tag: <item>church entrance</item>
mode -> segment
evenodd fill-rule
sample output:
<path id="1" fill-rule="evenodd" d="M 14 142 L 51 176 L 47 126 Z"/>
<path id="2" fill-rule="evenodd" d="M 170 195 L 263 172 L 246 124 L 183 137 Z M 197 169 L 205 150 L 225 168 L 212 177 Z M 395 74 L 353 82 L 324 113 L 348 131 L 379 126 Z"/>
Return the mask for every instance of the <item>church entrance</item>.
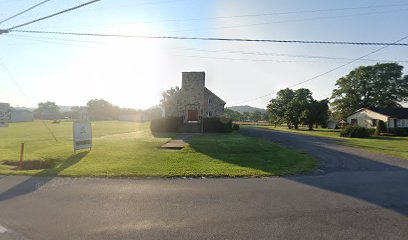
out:
<path id="1" fill-rule="evenodd" d="M 197 122 L 198 120 L 198 110 L 188 110 L 188 121 L 191 122 Z"/>

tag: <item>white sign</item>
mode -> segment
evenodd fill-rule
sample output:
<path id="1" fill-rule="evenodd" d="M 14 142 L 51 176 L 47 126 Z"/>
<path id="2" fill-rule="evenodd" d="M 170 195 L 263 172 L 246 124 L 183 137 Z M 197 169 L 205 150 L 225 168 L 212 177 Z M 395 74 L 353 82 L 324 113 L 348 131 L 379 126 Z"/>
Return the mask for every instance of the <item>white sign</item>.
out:
<path id="1" fill-rule="evenodd" d="M 74 151 L 76 151 L 82 149 L 91 149 L 92 147 L 92 129 L 91 124 L 90 122 L 86 122 L 76 121 L 73 125 L 73 133 L 74 147 Z"/>
<path id="2" fill-rule="evenodd" d="M 7 127 L 10 117 L 10 105 L 7 103 L 0 103 L 0 127 Z"/>

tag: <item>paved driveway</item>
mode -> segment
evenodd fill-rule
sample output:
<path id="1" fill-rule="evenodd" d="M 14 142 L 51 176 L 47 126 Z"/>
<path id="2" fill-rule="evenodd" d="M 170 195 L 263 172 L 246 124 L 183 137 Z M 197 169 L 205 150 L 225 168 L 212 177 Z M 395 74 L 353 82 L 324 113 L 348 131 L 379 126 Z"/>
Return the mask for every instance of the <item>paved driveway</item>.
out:
<path id="1" fill-rule="evenodd" d="M 337 172 L 348 171 L 406 171 L 408 168 L 408 160 L 400 159 L 385 155 L 372 153 L 359 149 L 340 144 L 340 140 L 329 138 L 306 135 L 279 131 L 275 131 L 261 128 L 242 128 L 242 133 L 252 136 L 263 138 L 292 148 L 306 152 L 316 157 L 319 161 L 319 165 L 317 173 Z"/>

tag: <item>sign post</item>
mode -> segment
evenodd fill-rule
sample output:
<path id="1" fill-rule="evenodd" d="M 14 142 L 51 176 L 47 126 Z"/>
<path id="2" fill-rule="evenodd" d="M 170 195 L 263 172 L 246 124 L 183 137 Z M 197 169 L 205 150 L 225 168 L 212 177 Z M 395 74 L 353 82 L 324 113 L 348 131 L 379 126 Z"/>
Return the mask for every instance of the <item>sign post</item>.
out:
<path id="1" fill-rule="evenodd" d="M 0 103 L 0 127 L 8 127 L 8 123 L 10 119 L 10 105 L 7 103 Z"/>
<path id="2" fill-rule="evenodd" d="M 74 152 L 81 149 L 91 149 L 92 147 L 92 130 L 91 123 L 89 122 L 75 121 L 73 126 L 74 144 Z"/>
<path id="3" fill-rule="evenodd" d="M 74 122 L 73 127 L 74 152 L 81 149 L 92 149 L 92 128 L 91 123 L 88 119 L 87 112 L 85 108 L 81 108 L 83 109 L 80 109 L 80 119 Z"/>

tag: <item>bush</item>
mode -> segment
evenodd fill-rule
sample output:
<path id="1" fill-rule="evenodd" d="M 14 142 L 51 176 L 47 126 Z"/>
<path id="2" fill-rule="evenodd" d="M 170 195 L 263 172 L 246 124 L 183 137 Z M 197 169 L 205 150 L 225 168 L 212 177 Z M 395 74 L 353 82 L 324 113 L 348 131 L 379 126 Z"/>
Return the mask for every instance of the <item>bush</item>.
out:
<path id="1" fill-rule="evenodd" d="M 376 129 L 372 128 L 366 128 L 367 132 L 368 130 L 369 135 L 375 135 L 376 131 Z"/>
<path id="2" fill-rule="evenodd" d="M 165 117 L 167 118 L 162 118 L 151 120 L 150 128 L 152 132 L 178 132 L 180 128 L 182 125 L 183 121 L 182 117 Z"/>
<path id="3" fill-rule="evenodd" d="M 384 122 L 385 121 L 379 120 L 377 123 L 376 129 L 375 131 L 375 135 L 378 136 L 382 134 L 380 133 L 385 133 L 387 132 L 387 128 Z"/>
<path id="4" fill-rule="evenodd" d="M 369 132 L 366 128 L 356 125 L 348 125 L 341 131 L 340 135 L 341 137 L 360 138 L 366 138 L 370 136 Z"/>
<path id="5" fill-rule="evenodd" d="M 233 130 L 240 130 L 240 126 L 237 124 L 233 124 L 232 129 Z"/>
<path id="6" fill-rule="evenodd" d="M 398 136 L 408 136 L 408 128 L 389 128 L 388 131 L 388 133 Z"/>
<path id="7" fill-rule="evenodd" d="M 206 132 L 231 132 L 232 130 L 232 121 L 231 119 L 223 118 L 203 118 L 203 131 Z"/>

